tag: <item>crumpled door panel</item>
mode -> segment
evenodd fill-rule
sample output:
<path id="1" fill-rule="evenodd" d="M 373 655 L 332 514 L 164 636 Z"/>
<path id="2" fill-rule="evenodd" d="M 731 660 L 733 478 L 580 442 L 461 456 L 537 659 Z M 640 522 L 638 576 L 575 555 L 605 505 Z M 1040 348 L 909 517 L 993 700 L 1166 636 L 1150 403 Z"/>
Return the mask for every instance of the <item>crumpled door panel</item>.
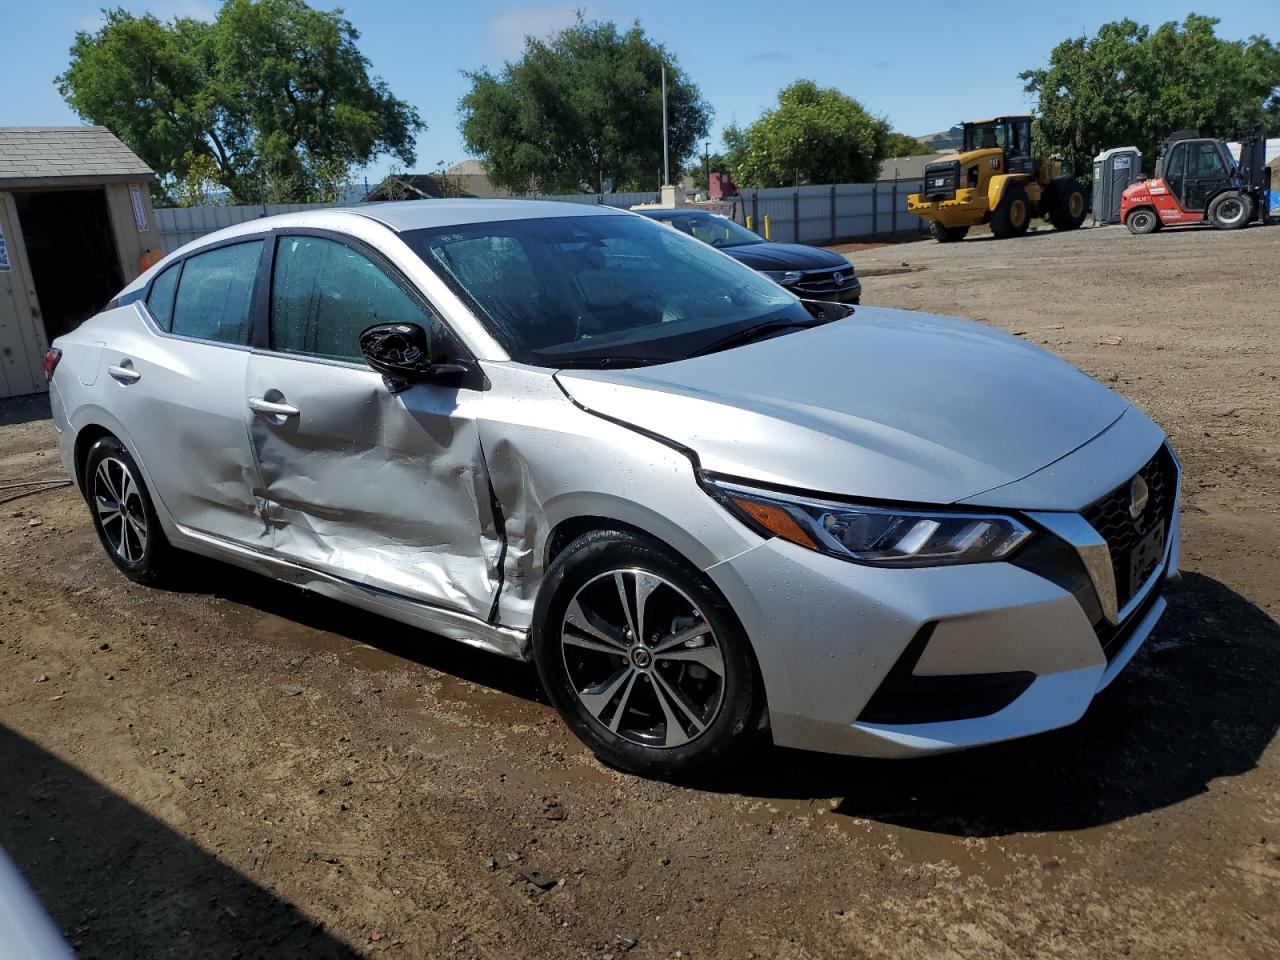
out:
<path id="1" fill-rule="evenodd" d="M 502 547 L 474 411 L 483 398 L 479 392 L 423 384 L 393 395 L 374 371 L 277 355 L 255 354 L 250 361 L 248 395 L 297 407 L 298 415 L 276 417 L 250 413 L 249 431 L 264 486 L 263 495 L 274 551 L 280 556 L 371 587 L 487 618 L 498 593 Z"/>

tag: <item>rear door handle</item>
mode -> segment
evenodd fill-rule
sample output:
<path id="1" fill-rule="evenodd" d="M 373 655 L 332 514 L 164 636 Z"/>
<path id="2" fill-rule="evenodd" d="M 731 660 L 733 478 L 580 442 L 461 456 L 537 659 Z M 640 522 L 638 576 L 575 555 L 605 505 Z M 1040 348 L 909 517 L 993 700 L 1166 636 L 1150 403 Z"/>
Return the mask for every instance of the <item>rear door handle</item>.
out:
<path id="1" fill-rule="evenodd" d="M 268 401 L 260 397 L 249 397 L 248 402 L 249 408 L 256 413 L 268 416 L 281 417 L 285 418 L 298 416 L 300 412 L 298 408 L 290 404 L 279 402 Z"/>
<path id="2" fill-rule="evenodd" d="M 119 364 L 108 366 L 108 374 L 114 379 L 121 383 L 126 385 L 134 383 L 141 379 L 142 374 L 133 368 L 132 361 L 126 358 L 121 360 Z"/>

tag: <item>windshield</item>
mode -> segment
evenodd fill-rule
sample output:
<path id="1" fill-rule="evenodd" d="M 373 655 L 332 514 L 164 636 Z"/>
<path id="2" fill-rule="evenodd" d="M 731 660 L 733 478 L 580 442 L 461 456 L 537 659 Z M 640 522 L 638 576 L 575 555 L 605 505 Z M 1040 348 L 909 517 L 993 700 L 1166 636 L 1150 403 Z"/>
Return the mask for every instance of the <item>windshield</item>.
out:
<path id="1" fill-rule="evenodd" d="M 981 124 L 970 124 L 965 126 L 964 135 L 964 151 L 994 148 L 1004 148 L 1006 144 L 1006 132 L 1004 123 L 994 121 Z"/>
<path id="2" fill-rule="evenodd" d="M 709 213 L 701 214 L 684 214 L 672 216 L 664 216 L 660 213 L 655 213 L 652 218 L 717 248 L 734 247 L 765 242 L 762 238 L 745 227 L 723 216 Z"/>
<path id="3" fill-rule="evenodd" d="M 616 214 L 513 220 L 408 231 L 400 237 L 471 306 L 512 358 L 542 366 L 587 365 L 594 358 L 613 365 L 664 362 L 689 357 L 737 330 L 768 321 L 812 322 L 812 317 L 797 298 L 769 280 L 686 235 L 639 216 Z"/>

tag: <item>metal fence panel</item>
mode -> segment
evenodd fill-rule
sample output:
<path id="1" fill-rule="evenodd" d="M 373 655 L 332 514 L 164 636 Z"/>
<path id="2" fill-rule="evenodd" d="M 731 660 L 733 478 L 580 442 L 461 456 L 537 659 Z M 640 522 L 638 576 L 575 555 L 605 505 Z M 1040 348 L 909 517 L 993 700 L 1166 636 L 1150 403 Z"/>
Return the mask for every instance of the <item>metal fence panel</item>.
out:
<path id="1" fill-rule="evenodd" d="M 763 236 L 766 232 L 773 241 L 818 244 L 846 239 L 878 237 L 924 230 L 928 225 L 906 211 L 906 197 L 921 188 L 919 180 L 858 184 L 810 185 L 741 191 L 737 217 L 743 222 L 750 216 L 753 231 Z M 280 213 L 329 208 L 336 204 L 261 204 L 241 206 L 217 206 L 156 209 L 156 220 L 163 248 L 168 253 L 191 241 L 224 227 Z M 629 193 L 548 195 L 530 198 L 584 204 L 602 204 L 622 208 L 659 201 L 659 193 L 642 191 Z"/>

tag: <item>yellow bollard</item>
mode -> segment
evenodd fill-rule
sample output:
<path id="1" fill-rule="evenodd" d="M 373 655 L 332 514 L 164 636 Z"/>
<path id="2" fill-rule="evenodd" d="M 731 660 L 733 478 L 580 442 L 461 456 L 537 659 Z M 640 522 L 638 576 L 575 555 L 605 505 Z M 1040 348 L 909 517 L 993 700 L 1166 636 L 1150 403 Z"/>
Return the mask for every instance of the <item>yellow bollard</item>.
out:
<path id="1" fill-rule="evenodd" d="M 752 217 L 749 215 L 747 215 L 745 221 L 746 229 L 751 230 L 752 228 Z"/>
<path id="2" fill-rule="evenodd" d="M 771 240 L 771 228 L 770 215 L 766 214 L 764 218 L 764 235 L 766 240 Z"/>

